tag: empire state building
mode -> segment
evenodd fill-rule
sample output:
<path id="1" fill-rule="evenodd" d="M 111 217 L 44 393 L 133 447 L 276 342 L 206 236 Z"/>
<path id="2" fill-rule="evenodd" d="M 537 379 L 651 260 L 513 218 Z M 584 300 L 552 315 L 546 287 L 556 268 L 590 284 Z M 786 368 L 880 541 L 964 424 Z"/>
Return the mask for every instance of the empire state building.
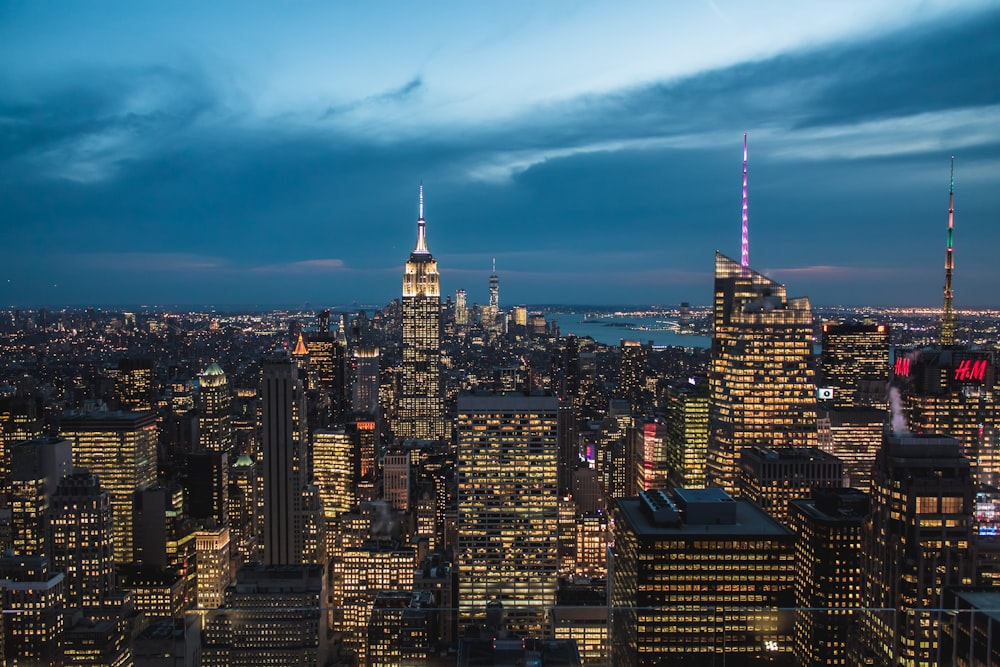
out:
<path id="1" fill-rule="evenodd" d="M 402 367 L 403 373 L 398 403 L 397 422 L 394 429 L 395 436 L 406 439 L 437 439 L 446 437 L 440 382 L 440 347 L 441 315 L 439 275 L 436 261 L 428 250 L 426 240 L 426 225 L 423 213 L 422 184 L 420 188 L 416 244 L 405 266 L 403 278 L 402 307 Z"/>

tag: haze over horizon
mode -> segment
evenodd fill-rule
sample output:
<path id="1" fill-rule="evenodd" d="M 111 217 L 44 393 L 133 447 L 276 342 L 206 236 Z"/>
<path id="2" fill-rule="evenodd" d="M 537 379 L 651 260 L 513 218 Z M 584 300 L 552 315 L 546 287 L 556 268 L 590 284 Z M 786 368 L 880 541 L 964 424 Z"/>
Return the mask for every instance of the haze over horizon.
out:
<path id="1" fill-rule="evenodd" d="M 955 155 L 955 303 L 957 310 L 996 306 L 1000 161 L 1000 2 L 982 2 L 770 3 L 764 8 L 712 0 L 688 4 L 630 3 L 627 7 L 577 2 L 493 6 L 391 3 L 376 8 L 307 3 L 291 9 L 252 3 L 134 5 L 129 3 L 4 5 L 0 16 L 0 306 L 151 304 L 381 304 L 399 296 L 403 263 L 414 245 L 418 182 L 423 181 L 429 246 L 441 268 L 443 296 L 465 288 L 471 302 L 485 303 L 491 258 L 497 257 L 501 304 L 709 304 L 715 250 L 739 257 L 743 132 L 749 132 L 750 263 L 755 269 L 787 285 L 789 295 L 808 295 L 815 305 L 939 306 L 942 299 L 950 155 Z"/>

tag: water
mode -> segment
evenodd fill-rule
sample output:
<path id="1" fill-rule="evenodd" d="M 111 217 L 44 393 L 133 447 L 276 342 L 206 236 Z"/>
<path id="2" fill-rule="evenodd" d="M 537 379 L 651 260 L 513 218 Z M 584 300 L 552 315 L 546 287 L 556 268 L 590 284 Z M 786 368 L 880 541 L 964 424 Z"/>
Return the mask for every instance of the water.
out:
<path id="1" fill-rule="evenodd" d="M 588 336 L 605 345 L 619 345 L 621 339 L 638 341 L 645 344 L 652 340 L 654 346 L 671 346 L 705 348 L 710 347 L 711 339 L 707 336 L 678 333 L 678 320 L 665 317 L 603 317 L 584 319 L 584 315 L 579 313 L 549 313 L 546 318 L 557 321 L 562 337 L 571 333 L 579 337 Z"/>

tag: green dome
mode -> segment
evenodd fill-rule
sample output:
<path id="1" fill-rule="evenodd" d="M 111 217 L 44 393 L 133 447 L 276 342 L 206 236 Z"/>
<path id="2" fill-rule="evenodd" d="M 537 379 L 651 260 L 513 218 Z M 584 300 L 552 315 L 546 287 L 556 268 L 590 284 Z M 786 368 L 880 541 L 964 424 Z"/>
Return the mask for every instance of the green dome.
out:
<path id="1" fill-rule="evenodd" d="M 234 464 L 234 467 L 245 467 L 253 465 L 254 461 L 245 452 L 239 456 Z"/>
<path id="2" fill-rule="evenodd" d="M 210 376 L 211 375 L 224 375 L 225 373 L 218 364 L 214 362 L 208 366 L 202 375 Z"/>

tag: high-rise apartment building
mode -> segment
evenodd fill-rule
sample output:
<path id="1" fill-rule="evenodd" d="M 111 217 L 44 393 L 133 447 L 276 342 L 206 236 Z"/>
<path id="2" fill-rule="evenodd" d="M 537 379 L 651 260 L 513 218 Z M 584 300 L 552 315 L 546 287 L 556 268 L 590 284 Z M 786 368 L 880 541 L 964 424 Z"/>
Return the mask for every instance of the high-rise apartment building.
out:
<path id="1" fill-rule="evenodd" d="M 972 533 L 973 484 L 968 459 L 962 455 L 958 441 L 952 437 L 932 435 L 887 435 L 876 462 L 871 490 L 871 518 L 862 528 L 860 649 L 864 651 L 864 658 L 881 665 L 937 665 L 937 650 L 943 609 L 941 593 L 945 587 L 972 583 L 969 550 Z"/>
<path id="2" fill-rule="evenodd" d="M 823 400 L 832 400 L 833 406 L 838 408 L 860 406 L 885 408 L 889 368 L 890 329 L 888 325 L 880 323 L 845 323 L 827 322 L 822 325 L 820 367 L 820 393 L 832 393 L 832 398 L 819 397 Z"/>
<path id="3" fill-rule="evenodd" d="M 264 362 L 262 372 L 262 441 L 261 456 L 263 503 L 264 510 L 262 531 L 263 557 L 265 565 L 290 565 L 302 562 L 302 505 L 303 491 L 307 478 L 305 422 L 305 397 L 296 365 L 288 358 L 276 358 Z"/>
<path id="4" fill-rule="evenodd" d="M 609 568 L 611 611 L 611 665 L 625 667 L 667 665 L 704 665 L 724 662 L 728 665 L 788 664 L 792 649 L 791 613 L 794 573 L 794 534 L 746 499 L 734 499 L 719 488 L 675 489 L 669 495 L 662 491 L 641 492 L 638 498 L 619 499 L 614 512 L 615 540 Z"/>
<path id="5" fill-rule="evenodd" d="M 755 444 L 769 446 L 815 446 L 817 439 L 816 390 L 812 364 L 812 313 L 808 297 L 787 298 L 785 286 L 717 252 L 716 257 L 713 333 L 710 369 L 710 394 L 708 471 L 710 483 L 734 492 L 740 452 L 744 446 Z"/>
<path id="6" fill-rule="evenodd" d="M 212 362 L 199 377 L 198 443 L 201 450 L 231 453 L 233 446 L 232 421 L 232 399 L 226 374 L 218 364 Z"/>
<path id="7" fill-rule="evenodd" d="M 556 602 L 558 555 L 557 533 L 558 513 L 557 473 L 558 457 L 558 400 L 555 396 L 514 394 L 462 395 L 458 398 L 458 538 L 457 556 L 460 626 L 484 621 L 487 603 L 497 601 L 503 604 L 508 627 L 516 632 L 539 635 L 549 622 L 548 609 Z"/>
<path id="8" fill-rule="evenodd" d="M 151 412 L 104 412 L 65 417 L 61 424 L 61 434 L 72 443 L 73 465 L 78 468 L 85 468 L 98 476 L 102 487 L 109 491 L 114 523 L 114 558 L 116 564 L 130 563 L 134 558 L 133 537 L 134 495 L 136 491 L 152 486 L 156 481 L 157 468 L 156 445 L 157 440 L 156 415 Z"/>
<path id="9" fill-rule="evenodd" d="M 423 214 L 423 194 L 421 185 L 416 245 L 405 265 L 403 280 L 402 305 L 402 379 L 397 404 L 397 417 L 393 429 L 395 436 L 406 439 L 439 439 L 447 436 L 440 378 L 441 360 L 440 334 L 441 329 L 440 280 L 436 261 L 428 249 L 426 239 L 426 225 Z"/>

